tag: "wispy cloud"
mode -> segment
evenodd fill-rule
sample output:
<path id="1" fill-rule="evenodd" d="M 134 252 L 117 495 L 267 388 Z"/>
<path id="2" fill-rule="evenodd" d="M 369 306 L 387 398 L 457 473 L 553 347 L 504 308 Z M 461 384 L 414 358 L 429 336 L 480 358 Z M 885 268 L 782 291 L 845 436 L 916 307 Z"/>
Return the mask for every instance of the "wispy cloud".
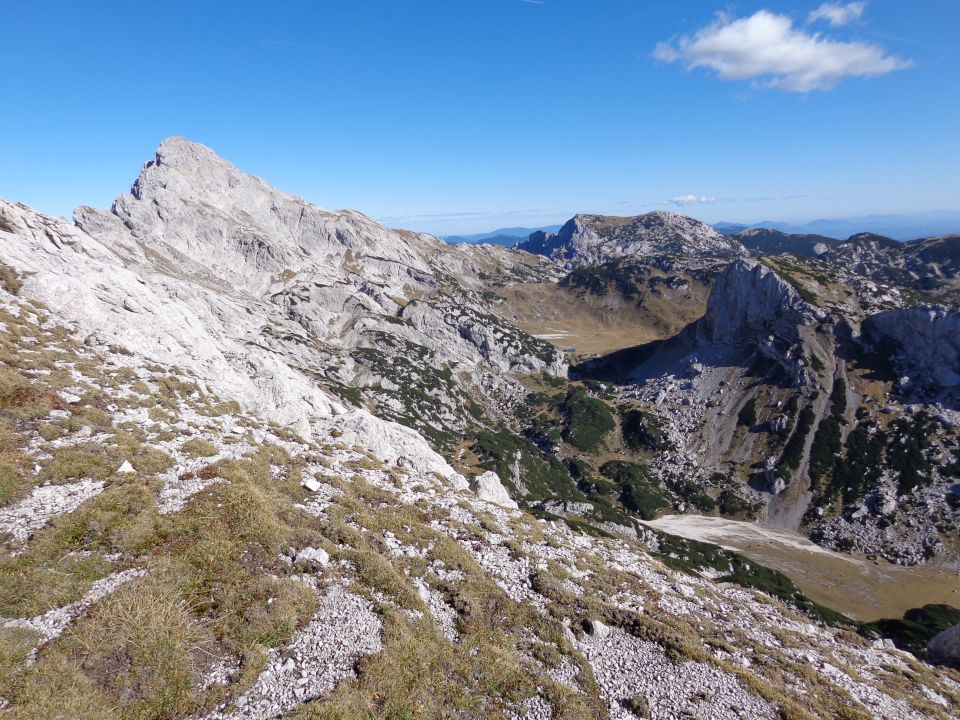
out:
<path id="1" fill-rule="evenodd" d="M 664 62 L 680 62 L 689 69 L 704 68 L 714 70 L 723 80 L 752 80 L 756 85 L 803 93 L 819 90 L 828 90 L 844 79 L 854 77 L 873 77 L 910 67 L 910 61 L 889 54 L 880 46 L 863 42 L 834 40 L 796 28 L 789 17 L 762 9 L 750 17 L 735 19 L 721 12 L 713 22 L 697 31 L 694 35 L 681 37 L 678 41 L 658 44 L 653 57 Z"/>
<path id="2" fill-rule="evenodd" d="M 718 198 L 714 196 L 706 196 L 700 195 L 688 194 L 671 198 L 669 204 L 680 206 L 684 206 L 698 204 L 707 204 L 717 202 Z"/>
<path id="3" fill-rule="evenodd" d="M 866 1 L 852 2 L 847 4 L 825 3 L 810 13 L 808 17 L 808 22 L 814 22 L 820 20 L 826 20 L 834 27 L 846 25 L 861 18 L 866 7 Z"/>

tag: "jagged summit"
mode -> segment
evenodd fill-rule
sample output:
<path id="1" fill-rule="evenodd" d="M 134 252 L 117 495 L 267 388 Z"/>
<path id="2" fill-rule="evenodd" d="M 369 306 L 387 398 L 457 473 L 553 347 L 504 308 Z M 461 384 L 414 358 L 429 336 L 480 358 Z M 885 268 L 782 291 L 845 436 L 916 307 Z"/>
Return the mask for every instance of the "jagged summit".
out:
<path id="1" fill-rule="evenodd" d="M 308 270 L 330 277 L 339 275 L 347 254 L 372 254 L 393 267 L 382 267 L 384 273 L 395 275 L 408 268 L 424 273 L 429 272 L 428 259 L 442 244 L 428 235 L 391 231 L 355 211 L 332 212 L 275 189 L 261 179 L 241 171 L 208 148 L 179 136 L 165 140 L 158 148 L 154 159 L 144 164 L 129 193 L 120 194 L 109 212 L 86 207 L 78 208 L 73 219 L 79 227 L 111 247 L 145 247 L 166 257 L 174 265 L 182 265 L 184 260 L 200 265 L 190 269 L 210 272 L 234 283 L 241 277 L 260 293 L 275 273 Z"/>
<path id="2" fill-rule="evenodd" d="M 457 383 L 485 383 L 487 397 L 510 389 L 501 372 L 563 372 L 562 353 L 505 322 L 493 325 L 491 306 L 473 288 L 481 288 L 483 268 L 507 268 L 519 275 L 543 273 L 528 255 L 503 249 L 453 248 L 428 235 L 387 229 L 358 213 L 326 211 L 240 170 L 204 146 L 174 137 L 160 145 L 153 160 L 144 165 L 130 193 L 120 194 L 110 211 L 78 207 L 73 226 L 23 207 L 0 202 L 0 215 L 15 234 L 3 249 L 6 263 L 31 274 L 31 292 L 51 303 L 66 295 L 77 300 L 63 311 L 91 333 L 92 342 L 114 344 L 197 372 L 219 391 L 251 409 L 305 427 L 315 417 L 327 417 L 339 404 L 326 393 L 350 385 L 378 394 L 381 414 L 429 429 L 439 436 L 463 422 L 460 410 L 468 395 Z M 430 374 L 432 411 L 406 389 L 414 375 Z M 388 359 L 401 349 L 418 360 L 405 362 L 403 379 Z"/>
<path id="3" fill-rule="evenodd" d="M 824 543 L 877 548 L 910 562 L 940 550 L 937 528 L 950 521 L 952 479 L 935 469 L 904 498 L 893 475 L 836 499 L 804 473 L 826 454 L 817 443 L 828 420 L 853 428 L 866 380 L 849 377 L 834 318 L 817 316 L 846 300 L 824 263 L 787 257 L 745 260 L 743 246 L 673 212 L 626 218 L 578 215 L 557 235 L 562 263 L 625 260 L 567 274 L 551 259 L 503 248 L 446 246 L 430 236 L 384 228 L 358 213 L 325 211 L 239 170 L 202 145 L 171 137 L 109 211 L 78 208 L 75 225 L 0 199 L 0 559 L 7 570 L 0 597 L 0 714 L 10 718 L 143 716 L 228 720 L 302 716 L 359 717 L 418 707 L 420 715 L 519 718 L 736 717 L 943 717 L 957 696 L 954 676 L 891 650 L 871 631 L 820 606 L 763 561 L 655 532 L 639 522 L 672 508 L 754 518 L 768 494 L 768 520 L 796 529 L 813 493 Z M 681 313 L 660 322 L 663 367 L 621 385 L 569 381 L 565 353 L 530 332 L 572 343 L 513 312 L 530 298 L 560 312 L 571 308 L 631 318 Z M 956 318 L 917 314 L 863 325 L 879 339 L 939 348 L 917 370 L 930 372 L 956 357 Z M 931 429 L 918 411 L 915 423 L 875 431 L 895 461 L 906 432 L 936 444 L 938 467 L 957 462 L 954 437 Z M 873 540 L 881 522 L 858 522 L 876 506 L 898 534 Z M 833 409 L 849 387 L 849 412 Z M 853 487 L 839 467 L 837 488 Z"/>
<path id="4" fill-rule="evenodd" d="M 517 247 L 526 251 L 549 256 L 569 266 L 601 263 L 612 258 L 629 257 L 640 258 L 669 255 L 689 257 L 734 257 L 745 255 L 746 251 L 738 241 L 724 236 L 709 225 L 693 218 L 671 212 L 655 211 L 643 215 L 626 217 L 580 214 L 571 219 L 556 233 L 535 232 Z"/>

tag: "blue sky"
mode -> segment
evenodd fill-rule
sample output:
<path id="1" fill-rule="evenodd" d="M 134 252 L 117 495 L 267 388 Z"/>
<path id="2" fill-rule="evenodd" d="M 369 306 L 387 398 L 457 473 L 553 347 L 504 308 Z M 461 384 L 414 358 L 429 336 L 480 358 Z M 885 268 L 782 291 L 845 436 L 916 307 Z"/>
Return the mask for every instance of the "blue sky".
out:
<path id="1" fill-rule="evenodd" d="M 722 2 L 710 0 L 326 0 L 274 2 L 93 2 L 1 0 L 3 109 L 0 113 L 0 197 L 26 202 L 48 213 L 68 215 L 76 204 L 109 207 L 166 135 L 186 135 L 280 188 L 329 208 L 354 207 L 391 225 L 447 233 L 559 222 L 577 212 L 632 214 L 653 209 L 676 209 L 710 221 L 809 220 L 813 218 L 960 208 L 960 111 L 959 2 L 952 0 L 840 2 Z"/>

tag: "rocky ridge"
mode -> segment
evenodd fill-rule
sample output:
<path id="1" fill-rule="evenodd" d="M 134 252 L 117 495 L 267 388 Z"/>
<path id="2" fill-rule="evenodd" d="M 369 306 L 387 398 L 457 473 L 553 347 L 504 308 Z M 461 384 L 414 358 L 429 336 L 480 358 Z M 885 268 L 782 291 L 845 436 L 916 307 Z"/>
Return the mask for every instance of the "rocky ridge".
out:
<path id="1" fill-rule="evenodd" d="M 332 213 L 272 189 L 261 180 L 241 172 L 204 147 L 176 137 L 162 143 L 154 160 L 145 165 L 130 194 L 120 195 L 110 212 L 79 207 L 74 226 L 10 203 L 0 203 L 0 231 L 4 231 L 5 261 L 30 275 L 31 293 L 47 300 L 73 295 L 75 320 L 91 330 L 90 342 L 117 343 L 193 369 L 252 410 L 285 414 L 280 420 L 306 423 L 309 416 L 328 417 L 359 397 L 352 393 L 332 399 L 339 389 L 357 385 L 370 401 L 394 408 L 389 417 L 423 429 L 424 399 L 431 403 L 430 423 L 441 432 L 462 429 L 470 386 L 482 386 L 494 412 L 518 392 L 502 371 L 564 373 L 564 359 L 558 351 L 497 319 L 481 294 L 483 270 L 507 271 L 512 277 L 542 277 L 552 272 L 537 260 L 502 248 L 452 248 L 430 236 L 389 230 L 352 211 Z M 428 388 L 428 398 L 408 395 L 409 378 L 392 370 L 391 358 L 399 354 L 423 357 L 417 381 Z M 231 356 L 243 354 L 257 369 L 250 375 L 236 372 Z"/>
<path id="2" fill-rule="evenodd" d="M 548 256 L 568 267 L 589 264 L 599 264 L 615 258 L 662 258 L 668 256 L 691 258 L 731 259 L 748 253 L 738 241 L 724 236 L 705 223 L 674 213 L 658 211 L 634 217 L 622 217 L 591 215 L 578 215 L 571 219 L 556 233 L 535 232 L 526 241 L 518 243 L 517 247 L 528 252 Z"/>
<path id="3" fill-rule="evenodd" d="M 4 715 L 14 720 L 41 717 L 100 718 L 162 713 L 173 718 L 356 717 L 362 711 L 383 718 L 411 703 L 429 717 L 457 709 L 472 716 L 532 718 L 655 717 L 739 717 L 737 707 L 757 717 L 806 717 L 855 711 L 883 718 L 946 718 L 960 695 L 960 678 L 844 630 L 819 624 L 761 593 L 670 569 L 650 556 L 659 541 L 651 534 L 635 539 L 593 537 L 504 506 L 498 489 L 495 503 L 480 498 L 414 434 L 379 421 L 356 435 L 352 413 L 332 411 L 327 425 L 315 421 L 303 437 L 206 390 L 207 380 L 124 347 L 86 344 L 87 328 L 28 297 L 28 283 L 0 295 L 4 461 L 17 463 L 17 484 L 3 489 L 14 518 L 37 486 L 69 494 L 71 477 L 91 476 L 101 484 L 79 505 L 53 502 L 43 524 L 7 536 L 1 561 L 15 581 L 1 585 Z M 162 507 L 172 488 L 180 490 L 177 503 Z M 56 608 L 42 615 L 33 611 L 50 603 Z"/>
<path id="4" fill-rule="evenodd" d="M 504 372 L 564 374 L 562 355 L 499 318 L 487 284 L 558 278 L 556 265 L 521 253 L 488 247 L 449 251 L 430 237 L 382 228 L 355 212 L 330 213 L 275 191 L 190 142 L 169 140 L 110 213 L 80 208 L 76 227 L 9 202 L 0 204 L 0 278 L 3 282 L 0 475 L 9 584 L 0 586 L 8 663 L 0 666 L 11 717 L 106 717 L 117 707 L 132 718 L 149 710 L 169 717 L 390 716 L 416 708 L 434 716 L 452 706 L 471 716 L 576 718 L 692 715 L 733 718 L 731 705 L 770 717 L 866 712 L 879 717 L 946 717 L 959 694 L 956 677 L 844 630 L 830 629 L 769 595 L 711 579 L 742 561 L 719 551 L 710 564 L 637 525 L 600 524 L 599 538 L 529 515 L 503 492 L 508 477 L 491 472 L 470 483 L 434 450 L 471 411 L 482 421 L 508 412 L 523 392 Z M 711 468 L 722 442 L 685 446 L 670 414 L 675 401 L 697 423 L 733 415 L 733 388 L 747 389 L 742 366 L 718 364 L 714 340 L 725 338 L 738 364 L 745 348 L 723 329 L 772 327 L 810 354 L 811 305 L 779 276 L 739 262 L 724 280 L 726 291 L 754 287 L 785 316 L 718 299 L 701 353 L 690 355 L 683 380 L 668 374 L 629 389 L 665 408 L 671 456 L 688 477 Z M 54 603 L 67 623 L 46 641 L 31 634 Z M 169 638 L 163 674 L 150 664 L 157 636 Z M 537 480 L 516 460 L 510 475 L 517 485 Z M 577 503 L 557 500 L 549 507 L 566 512 Z"/>
<path id="5" fill-rule="evenodd" d="M 831 263 L 876 281 L 890 283 L 922 293 L 929 299 L 941 299 L 956 302 L 960 267 L 960 236 L 955 235 L 935 238 L 924 238 L 903 243 L 867 232 L 853 236 L 843 243 L 831 249 L 826 256 Z"/>
<path id="6" fill-rule="evenodd" d="M 755 255 L 762 256 L 777 255 L 785 253 L 790 253 L 805 257 L 820 257 L 841 242 L 833 238 L 814 234 L 800 234 L 788 233 L 768 228 L 748 228 L 730 235 Z"/>

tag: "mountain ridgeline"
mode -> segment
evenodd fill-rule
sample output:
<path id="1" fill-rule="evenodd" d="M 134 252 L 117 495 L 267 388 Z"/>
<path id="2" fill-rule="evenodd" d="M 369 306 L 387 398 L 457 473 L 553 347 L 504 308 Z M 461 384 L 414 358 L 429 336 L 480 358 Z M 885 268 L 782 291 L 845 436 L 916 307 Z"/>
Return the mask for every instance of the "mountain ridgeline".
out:
<path id="1" fill-rule="evenodd" d="M 169 138 L 108 210 L 80 206 L 70 222 L 0 199 L 0 716 L 14 720 L 49 718 L 519 718 L 948 718 L 960 701 L 954 587 L 935 571 L 960 550 L 960 323 L 955 236 L 906 243 L 856 235 L 847 241 L 745 230 L 729 237 L 692 218 L 661 212 L 626 218 L 580 214 L 556 230 L 534 232 L 517 247 L 448 243 L 427 234 L 385 228 L 356 210 L 329 211 L 276 189 L 185 138 Z M 916 580 L 926 597 L 894 597 L 880 580 L 863 592 L 832 593 L 774 557 L 771 563 L 663 530 L 659 523 L 684 514 L 778 533 L 850 568 L 887 567 Z"/>

